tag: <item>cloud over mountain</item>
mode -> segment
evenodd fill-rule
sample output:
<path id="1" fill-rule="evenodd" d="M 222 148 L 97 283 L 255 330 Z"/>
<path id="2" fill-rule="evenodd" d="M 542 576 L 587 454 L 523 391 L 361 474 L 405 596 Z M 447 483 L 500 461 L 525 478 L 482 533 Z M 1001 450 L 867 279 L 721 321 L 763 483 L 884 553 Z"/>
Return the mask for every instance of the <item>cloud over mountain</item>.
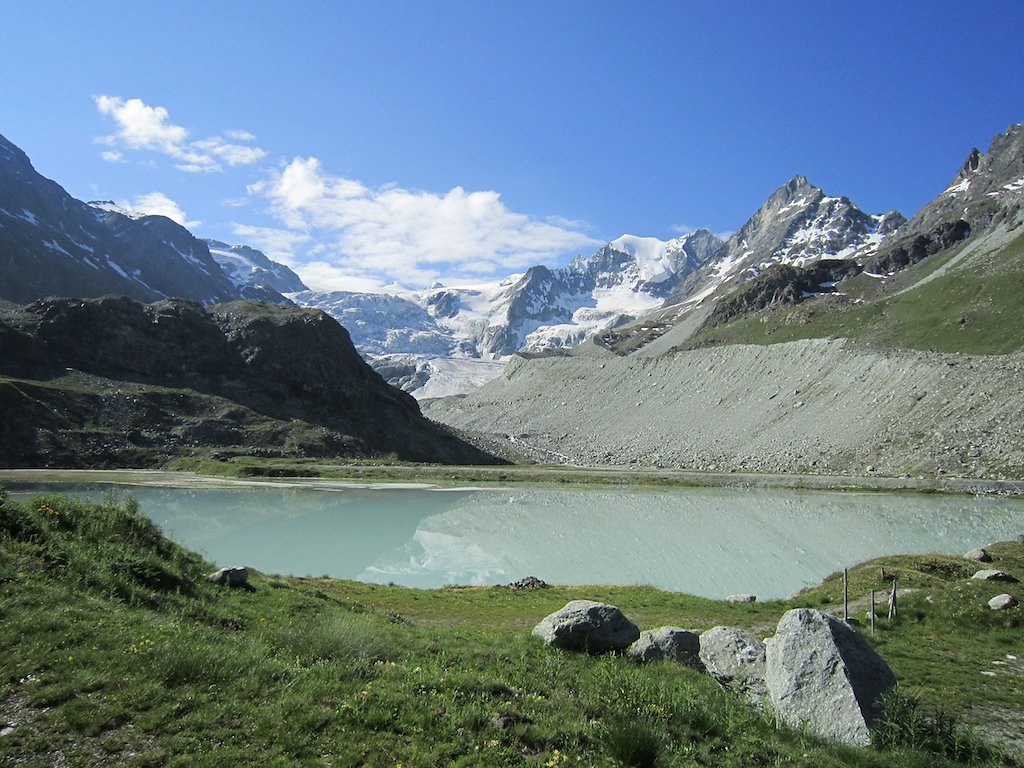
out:
<path id="1" fill-rule="evenodd" d="M 331 273 L 363 281 L 395 282 L 410 286 L 424 286 L 439 278 L 473 279 L 526 268 L 534 264 L 547 262 L 574 250 L 594 246 L 597 241 L 580 231 L 577 221 L 541 220 L 509 210 L 497 191 L 467 191 L 459 185 L 444 193 L 405 189 L 391 184 L 374 189 L 360 182 L 326 172 L 316 157 L 296 157 L 281 169 L 248 188 L 250 194 L 263 199 L 287 231 L 308 233 L 321 247 L 309 255 L 321 258 L 320 277 L 331 283 Z"/>
<path id="2" fill-rule="evenodd" d="M 113 148 L 103 152 L 102 157 L 109 162 L 123 162 L 124 156 L 122 149 L 156 152 L 177 160 L 175 167 L 188 173 L 214 173 L 223 171 L 223 164 L 230 166 L 250 165 L 265 157 L 266 151 L 250 143 L 256 139 L 250 132 L 237 130 L 225 131 L 225 136 L 215 136 L 200 140 L 188 141 L 189 134 L 186 128 L 171 122 L 168 110 L 161 106 L 149 106 L 139 98 L 124 99 L 116 96 L 100 95 L 93 99 L 101 114 L 114 120 L 117 132 L 96 138 L 97 143 Z"/>

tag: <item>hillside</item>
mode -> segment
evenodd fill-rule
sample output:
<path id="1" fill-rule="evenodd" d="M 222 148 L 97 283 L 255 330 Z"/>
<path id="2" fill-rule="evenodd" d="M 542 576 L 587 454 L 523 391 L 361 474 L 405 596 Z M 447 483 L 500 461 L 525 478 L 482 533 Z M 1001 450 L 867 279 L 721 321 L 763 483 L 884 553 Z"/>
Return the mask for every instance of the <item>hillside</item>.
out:
<path id="1" fill-rule="evenodd" d="M 529 634 L 533 624 L 568 601 L 582 596 L 615 604 L 642 627 L 683 626 L 701 630 L 725 624 L 768 634 L 787 608 L 806 605 L 841 612 L 841 573 L 785 602 L 732 604 L 640 587 L 449 588 L 427 591 L 323 579 L 287 578 L 250 572 L 247 589 L 217 587 L 204 578 L 216 567 L 163 537 L 131 499 L 91 505 L 51 495 L 16 504 L 0 493 L 0 756 L 0 763 L 15 765 L 219 766 L 224 765 L 504 766 L 807 766 L 1004 766 L 1020 765 L 998 750 L 1014 748 L 1021 721 L 1016 618 L 987 608 L 991 584 L 967 579 L 976 563 L 937 555 L 884 558 L 850 569 L 854 596 L 879 587 L 879 568 L 915 591 L 903 597 L 898 621 L 882 621 L 870 641 L 894 670 L 900 686 L 870 748 L 840 747 L 776 725 L 691 666 L 668 661 L 642 664 L 618 654 L 596 657 L 550 649 Z M 988 546 L 1000 568 L 1019 571 L 1024 565 L 1019 542 Z"/>
<path id="2" fill-rule="evenodd" d="M 790 472 L 986 477 L 1024 477 L 1024 454 L 1010 426 L 1024 417 L 1024 325 L 1018 308 L 1024 289 L 1024 128 L 1018 125 L 994 139 L 989 154 L 974 152 L 946 190 L 872 250 L 847 258 L 769 265 L 735 289 L 659 310 L 560 359 L 515 361 L 502 378 L 463 398 L 440 400 L 425 406 L 432 418 L 502 439 L 532 456 L 558 462 Z"/>
<path id="3" fill-rule="evenodd" d="M 376 457 L 447 463 L 489 463 L 495 460 L 422 417 L 414 399 L 389 386 L 359 357 L 345 330 L 323 312 L 251 302 L 237 302 L 205 308 L 193 302 L 171 299 L 147 305 L 121 296 L 87 300 L 51 299 L 0 311 L 0 343 L 5 351 L 0 362 L 0 464 L 7 466 L 154 466 L 174 457 L 243 453 L 270 456 L 325 456 Z"/>

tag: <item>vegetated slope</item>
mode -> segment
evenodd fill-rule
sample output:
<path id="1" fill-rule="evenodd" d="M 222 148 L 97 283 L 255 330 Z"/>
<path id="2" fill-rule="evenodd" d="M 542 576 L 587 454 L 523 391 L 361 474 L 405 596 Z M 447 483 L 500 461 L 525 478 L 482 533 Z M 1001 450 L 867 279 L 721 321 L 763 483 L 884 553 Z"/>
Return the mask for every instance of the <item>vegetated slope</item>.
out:
<path id="1" fill-rule="evenodd" d="M 946 189 L 908 222 L 876 252 L 829 279 L 805 269 L 774 269 L 720 301 L 690 345 L 729 342 L 769 343 L 800 338 L 845 336 L 889 346 L 989 354 L 1014 351 L 1024 346 L 1024 323 L 1018 309 L 1024 286 L 1024 125 L 1019 123 L 994 139 L 987 155 L 974 150 Z"/>
<path id="2" fill-rule="evenodd" d="M 554 651 L 529 635 L 530 626 L 571 599 L 584 596 L 616 604 L 644 629 L 676 624 L 701 630 L 725 623 L 768 633 L 789 606 L 841 606 L 841 577 L 783 603 L 733 605 L 641 587 L 454 588 L 430 591 L 317 579 L 280 578 L 251 572 L 248 589 L 217 588 L 203 577 L 216 567 L 170 541 L 129 500 L 89 504 L 49 495 L 17 505 L 0 491 L 0 763 L 51 765 L 364 765 L 609 766 L 635 763 L 641 753 L 665 768 L 694 765 L 907 766 L 1015 766 L 956 724 L 966 718 L 988 726 L 987 738 L 998 740 L 1000 726 L 1020 723 L 1020 701 L 1013 687 L 1024 669 L 1010 659 L 1017 636 L 1013 615 L 997 615 L 986 606 L 990 584 L 965 581 L 970 563 L 940 556 L 886 558 L 852 570 L 853 597 L 879 586 L 879 568 L 919 591 L 902 599 L 900 620 L 881 623 L 871 641 L 894 669 L 903 696 L 880 726 L 875 749 L 843 748 L 776 726 L 692 667 L 669 662 L 640 665 L 621 655 L 598 657 Z M 1000 568 L 1022 568 L 1021 544 L 990 546 Z"/>
<path id="3" fill-rule="evenodd" d="M 10 307 L 0 315 L 0 403 L 0 464 L 8 466 L 59 466 L 148 465 L 176 456 L 220 450 L 294 456 L 391 456 L 409 460 L 451 463 L 488 463 L 494 460 L 422 417 L 413 398 L 389 386 L 361 360 L 343 327 L 322 312 L 240 301 L 207 308 L 186 300 L 167 300 L 147 305 L 121 296 L 90 300 L 46 299 L 21 308 Z"/>
<path id="4" fill-rule="evenodd" d="M 707 309 L 688 328 L 658 317 L 644 319 L 612 342 L 581 348 L 571 359 L 517 362 L 503 378 L 458 401 L 441 401 L 427 407 L 431 416 L 464 429 L 515 436 L 518 445 L 536 445 L 538 454 L 570 462 L 824 473 L 949 474 L 984 477 L 1024 477 L 1024 455 L 1011 427 L 1023 417 L 1024 329 L 1018 305 L 1024 292 L 1024 128 L 1016 126 L 994 140 L 989 155 L 975 153 L 946 190 L 873 253 L 860 259 L 772 266 Z M 651 337 L 635 343 L 647 328 Z"/>

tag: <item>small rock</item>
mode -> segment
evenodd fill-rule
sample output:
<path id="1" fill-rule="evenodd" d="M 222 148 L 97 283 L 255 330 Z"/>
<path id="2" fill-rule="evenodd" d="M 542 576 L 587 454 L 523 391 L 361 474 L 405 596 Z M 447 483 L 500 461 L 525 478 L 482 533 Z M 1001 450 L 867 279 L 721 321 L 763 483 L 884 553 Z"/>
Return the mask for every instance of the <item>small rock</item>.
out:
<path id="1" fill-rule="evenodd" d="M 1018 605 L 1019 601 L 1012 595 L 1005 593 L 996 596 L 987 602 L 991 610 L 1002 610 L 1014 607 Z"/>
<path id="2" fill-rule="evenodd" d="M 220 585 L 226 585 L 233 588 L 242 587 L 248 584 L 248 568 L 239 566 L 222 568 L 207 576 L 207 580 L 212 583 Z"/>
<path id="3" fill-rule="evenodd" d="M 756 602 L 756 596 L 752 594 L 733 594 L 726 596 L 725 601 L 733 603 L 752 603 Z"/>
<path id="4" fill-rule="evenodd" d="M 976 572 L 971 579 L 982 580 L 990 580 L 1010 582 L 1015 582 L 1018 580 L 1011 575 L 1003 571 L 995 569 L 984 569 Z"/>
<path id="5" fill-rule="evenodd" d="M 568 603 L 561 609 L 544 618 L 531 633 L 551 646 L 571 650 L 585 651 L 594 654 L 625 649 L 640 637 L 640 630 L 617 607 L 588 600 L 575 600 Z"/>
<path id="6" fill-rule="evenodd" d="M 700 639 L 698 634 L 681 628 L 665 626 L 657 629 L 640 632 L 640 638 L 627 648 L 627 654 L 643 662 L 648 662 L 666 660 L 675 661 L 693 666 L 702 667 L 699 656 Z"/>
<path id="7" fill-rule="evenodd" d="M 529 590 L 545 588 L 549 585 L 541 579 L 533 576 L 528 576 L 507 585 L 508 589 L 519 590 Z"/>
<path id="8" fill-rule="evenodd" d="M 1020 535 L 1017 535 L 1015 538 L 1016 542 L 1019 543 L 1024 544 L 1024 534 Z"/>
<path id="9" fill-rule="evenodd" d="M 963 555 L 963 559 L 974 561 L 987 563 L 992 561 L 991 555 L 983 548 L 976 548 L 969 551 Z"/>

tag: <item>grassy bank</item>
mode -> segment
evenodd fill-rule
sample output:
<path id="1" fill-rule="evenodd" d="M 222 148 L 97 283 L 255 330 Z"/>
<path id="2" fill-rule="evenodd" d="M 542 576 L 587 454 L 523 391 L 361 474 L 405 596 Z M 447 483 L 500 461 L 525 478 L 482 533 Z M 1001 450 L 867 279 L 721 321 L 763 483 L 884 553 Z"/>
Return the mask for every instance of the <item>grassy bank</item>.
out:
<path id="1" fill-rule="evenodd" d="M 952 721 L 1020 723 L 1024 668 L 1006 659 L 1021 647 L 1020 608 L 996 615 L 985 606 L 991 587 L 967 581 L 972 564 L 943 556 L 890 558 L 853 569 L 854 595 L 892 583 L 919 590 L 904 597 L 896 623 L 882 623 L 872 640 L 900 678 L 902 693 L 922 701 L 916 711 L 905 700 L 885 745 L 870 749 L 839 748 L 775 726 L 692 669 L 667 663 L 642 666 L 620 657 L 595 658 L 547 650 L 528 633 L 537 620 L 576 597 L 614 602 L 644 629 L 669 623 L 703 630 L 718 623 L 748 627 L 767 635 L 788 606 L 836 607 L 842 592 L 836 576 L 790 602 L 732 605 L 644 587 L 555 587 L 519 592 L 503 588 L 450 588 L 428 591 L 341 581 L 252 576 L 252 590 L 218 588 L 202 579 L 214 566 L 169 541 L 127 501 L 94 505 L 51 496 L 19 504 L 0 499 L 0 763 L 21 765 L 600 766 L 633 765 L 688 766 L 692 765 L 921 766 L 1014 764 Z M 1009 543 L 992 547 L 999 568 L 1024 572 L 1024 545 Z M 997 590 L 1024 594 L 1012 583 Z"/>

